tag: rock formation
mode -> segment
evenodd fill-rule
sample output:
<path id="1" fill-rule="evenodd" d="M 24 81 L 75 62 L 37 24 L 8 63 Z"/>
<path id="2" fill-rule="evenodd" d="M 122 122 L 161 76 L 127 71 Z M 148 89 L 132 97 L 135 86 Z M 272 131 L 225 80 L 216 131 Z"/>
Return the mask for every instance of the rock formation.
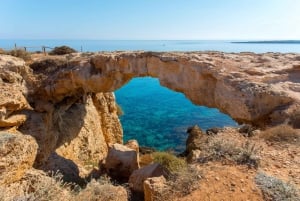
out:
<path id="1" fill-rule="evenodd" d="M 63 160 L 52 160 L 51 163 L 47 162 L 51 154 L 55 154 L 62 159 L 73 161 L 78 166 L 83 166 L 91 164 L 96 164 L 106 157 L 109 143 L 122 143 L 122 130 L 117 113 L 115 98 L 113 93 L 101 93 L 83 92 L 79 94 L 70 94 L 60 101 L 55 102 L 36 96 L 43 85 L 52 74 L 67 67 L 67 60 L 63 58 L 48 59 L 34 62 L 31 67 L 27 66 L 23 60 L 13 57 L 5 55 L 0 55 L 0 87 L 1 91 L 0 112 L 0 130 L 10 130 L 11 133 L 20 132 L 34 137 L 32 148 L 37 141 L 38 147 L 34 166 L 41 169 L 46 163 L 48 169 L 50 163 L 52 167 L 65 166 L 62 164 L 53 164 L 54 161 L 65 161 Z"/>
<path id="2" fill-rule="evenodd" d="M 64 160 L 73 162 L 66 169 L 75 167 L 74 174 L 82 174 L 81 167 L 91 164 L 97 164 L 107 156 L 109 146 L 116 143 L 122 144 L 122 129 L 117 114 L 117 109 L 113 92 L 135 77 L 150 76 L 159 78 L 161 85 L 185 94 L 195 104 L 217 108 L 239 122 L 252 124 L 258 127 L 283 123 L 287 123 L 299 129 L 300 115 L 300 64 L 299 55 L 291 53 L 287 54 L 273 53 L 260 54 L 248 53 L 196 52 L 140 52 L 131 52 L 76 53 L 64 56 L 52 56 L 44 58 L 35 58 L 29 66 L 21 59 L 10 56 L 0 55 L 0 132 L 0 147 L 1 151 L 0 172 L 1 182 L 10 183 L 20 179 L 32 165 L 36 168 L 43 169 L 62 168 Z M 6 171 L 12 163 L 15 167 L 10 172 Z M 14 146 L 13 152 L 5 151 L 10 149 Z M 15 155 L 19 157 L 16 162 Z"/>
<path id="3" fill-rule="evenodd" d="M 31 136 L 19 134 L 13 134 L 6 132 L 0 132 L 0 185 L 6 185 L 21 179 L 27 170 L 31 168 L 35 160 L 36 155 L 37 151 L 37 145 L 35 141 Z"/>
<path id="4" fill-rule="evenodd" d="M 295 125 L 298 120 L 291 119 L 299 111 L 300 97 L 300 62 L 296 54 L 287 54 L 271 53 L 261 54 L 247 53 L 233 54 L 218 52 L 189 52 L 185 53 L 175 52 L 165 53 L 143 52 L 110 52 L 106 53 L 100 53 L 85 57 L 79 54 L 74 54 L 69 66 L 49 77 L 39 91 L 39 97 L 56 102 L 63 100 L 67 96 L 77 94 L 81 91 L 88 92 L 112 92 L 125 84 L 134 77 L 150 76 L 159 78 L 161 84 L 173 90 L 184 93 L 195 104 L 217 108 L 239 122 L 255 124 L 261 126 L 282 123 L 290 123 Z"/>

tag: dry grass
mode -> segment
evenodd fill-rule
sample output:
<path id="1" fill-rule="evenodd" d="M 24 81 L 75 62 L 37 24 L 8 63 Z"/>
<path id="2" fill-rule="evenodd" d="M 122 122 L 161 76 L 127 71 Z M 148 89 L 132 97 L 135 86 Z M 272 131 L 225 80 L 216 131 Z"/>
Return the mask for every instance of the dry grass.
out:
<path id="1" fill-rule="evenodd" d="M 83 201 L 81 200 L 90 201 L 126 201 L 128 200 L 128 196 L 127 192 L 124 187 L 120 186 L 115 186 L 108 177 L 103 177 L 98 180 L 93 180 L 88 184 L 84 190 L 83 190 L 77 195 L 74 198 L 75 201 Z"/>
<path id="2" fill-rule="evenodd" d="M 261 133 L 260 137 L 266 140 L 266 141 L 275 142 L 280 142 L 295 143 L 299 143 L 300 141 L 300 134 L 297 130 L 292 128 L 291 126 L 285 125 L 278 125 L 280 126 L 273 127 L 268 129 Z"/>
<path id="3" fill-rule="evenodd" d="M 256 175 L 255 180 L 257 184 L 262 191 L 264 196 L 264 199 L 269 201 L 300 201 L 300 194 L 299 189 L 298 189 L 293 185 L 289 183 L 287 183 L 277 178 L 270 176 L 267 175 L 261 172 Z"/>
<path id="4" fill-rule="evenodd" d="M 159 190 L 156 195 L 154 199 L 154 201 L 162 201 L 160 200 L 169 201 L 173 201 L 178 199 L 179 198 L 189 194 L 193 191 L 197 189 L 199 186 L 200 181 L 201 177 L 201 172 L 199 172 L 196 168 L 192 167 L 189 166 L 189 167 L 181 169 L 182 170 L 178 171 L 174 174 L 168 179 L 164 188 L 162 189 L 157 189 Z"/>
<path id="5" fill-rule="evenodd" d="M 25 185 L 22 185 L 22 189 L 23 193 L 19 195 L 14 190 L 4 189 L 0 188 L 0 201 L 66 201 L 83 201 L 81 200 L 90 201 L 128 201 L 128 195 L 127 190 L 123 187 L 114 185 L 108 177 L 103 177 L 97 181 L 93 180 L 83 189 L 76 185 L 71 183 L 67 183 L 63 182 L 61 174 L 55 173 L 49 177 L 45 175 L 41 177 L 41 175 L 30 175 L 26 180 Z"/>
<path id="6" fill-rule="evenodd" d="M 31 54 L 22 49 L 17 49 L 9 51 L 5 51 L 1 49 L 0 52 L 0 54 L 4 54 L 9 55 L 16 57 L 21 58 L 25 61 L 27 61 L 31 60 Z"/>
<path id="7" fill-rule="evenodd" d="M 258 155 L 260 151 L 260 147 L 256 147 L 256 145 L 252 144 L 248 141 L 241 145 L 231 141 L 222 139 L 208 138 L 207 143 L 203 144 L 201 155 L 199 159 L 198 158 L 198 162 L 204 163 L 208 161 L 229 161 L 234 162 L 240 165 L 246 165 L 249 167 L 258 168 L 260 162 L 260 158 Z"/>
<path id="8" fill-rule="evenodd" d="M 40 177 L 40 175 L 32 175 L 26 179 L 27 181 L 26 189 L 24 189 L 24 195 L 20 196 L 16 196 L 12 199 L 14 200 L 23 201 L 53 201 L 51 200 L 60 201 L 67 201 L 72 200 L 72 195 L 74 191 L 72 190 L 75 185 L 68 183 L 63 182 L 62 177 L 63 177 L 61 174 L 57 173 L 52 173 L 51 177 L 43 176 L 45 177 Z"/>
<path id="9" fill-rule="evenodd" d="M 153 160 L 161 165 L 167 169 L 170 174 L 168 175 L 166 184 L 164 189 L 160 189 L 155 200 L 161 200 L 170 201 L 182 196 L 184 196 L 190 193 L 198 187 L 199 181 L 201 178 L 201 173 L 194 167 L 187 165 L 185 159 L 177 157 L 171 153 L 165 152 L 153 152 Z"/>

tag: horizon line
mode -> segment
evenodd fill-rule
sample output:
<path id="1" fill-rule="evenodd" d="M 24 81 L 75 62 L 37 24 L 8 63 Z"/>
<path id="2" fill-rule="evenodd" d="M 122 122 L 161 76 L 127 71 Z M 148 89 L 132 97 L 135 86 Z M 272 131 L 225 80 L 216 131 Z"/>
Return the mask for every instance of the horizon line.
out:
<path id="1" fill-rule="evenodd" d="M 79 40 L 94 41 L 98 40 L 99 41 L 299 41 L 300 39 L 266 39 L 264 38 L 260 39 L 85 39 L 81 38 L 75 39 L 54 38 L 42 38 L 38 39 L 26 38 L 0 38 L 0 40 L 70 40 L 68 41 L 75 40 Z"/>

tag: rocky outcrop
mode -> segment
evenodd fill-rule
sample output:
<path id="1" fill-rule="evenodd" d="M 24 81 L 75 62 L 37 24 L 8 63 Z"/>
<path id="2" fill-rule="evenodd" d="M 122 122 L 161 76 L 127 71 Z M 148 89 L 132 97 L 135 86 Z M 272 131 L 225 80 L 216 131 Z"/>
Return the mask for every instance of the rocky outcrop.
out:
<path id="1" fill-rule="evenodd" d="M 139 169 L 134 171 L 129 178 L 129 182 L 128 180 L 129 186 L 133 191 L 143 193 L 144 189 L 143 188 L 143 184 L 146 179 L 152 177 L 166 176 L 167 175 L 167 171 L 161 165 L 157 163 L 154 163 L 143 167 Z"/>
<path id="2" fill-rule="evenodd" d="M 44 60 L 34 62 L 31 67 L 27 66 L 23 60 L 10 56 L 0 55 L 0 89 L 2 93 L 0 95 L 0 130 L 6 130 L 8 129 L 17 130 L 24 134 L 33 136 L 38 144 L 38 149 L 35 164 L 35 168 L 49 169 L 49 164 L 57 170 L 63 170 L 65 164 L 59 164 L 59 161 L 64 161 L 71 160 L 78 166 L 84 167 L 86 165 L 97 164 L 106 157 L 109 143 L 122 143 L 122 129 L 117 114 L 117 110 L 114 93 L 93 93 L 80 91 L 80 93 L 67 95 L 64 99 L 58 102 L 54 102 L 37 96 L 40 89 L 51 75 L 68 67 L 68 60 L 64 57 L 48 58 Z M 51 160 L 54 158 L 49 156 L 54 153 L 58 154 L 61 160 Z"/>
<path id="3" fill-rule="evenodd" d="M 190 100 L 197 104 L 217 108 L 239 122 L 244 122 L 260 126 L 283 123 L 287 123 L 299 128 L 300 117 L 299 113 L 300 99 L 300 63 L 298 54 L 290 54 L 268 53 L 264 54 L 242 53 L 238 54 L 217 52 L 169 52 L 165 53 L 136 51 L 138 52 L 123 52 L 81 53 L 43 58 L 38 58 L 29 66 L 22 60 L 11 56 L 1 55 L 0 62 L 0 130 L 16 130 L 24 134 L 33 136 L 38 145 L 35 167 L 41 168 L 53 153 L 64 159 L 73 161 L 77 166 L 92 163 L 97 163 L 106 157 L 108 146 L 117 143 L 122 144 L 122 129 L 117 114 L 117 109 L 113 92 L 135 77 L 150 76 L 159 78 L 161 84 L 173 90 L 184 93 Z"/>
<path id="4" fill-rule="evenodd" d="M 134 149 L 132 149 L 120 144 L 113 144 L 109 149 L 106 160 L 105 161 L 105 167 L 107 171 L 112 177 L 120 179 L 124 178 L 127 179 L 129 178 L 133 171 L 139 169 L 138 154 Z"/>
<path id="5" fill-rule="evenodd" d="M 223 112 L 228 114 L 234 119 L 239 122 L 248 122 L 262 126 L 268 124 L 276 124 L 290 121 L 291 117 L 299 110 L 300 98 L 299 94 L 300 66 L 299 62 L 296 58 L 298 54 L 286 54 L 268 53 L 264 54 L 244 53 L 236 54 L 232 53 L 212 52 L 189 52 L 185 53 L 175 52 L 164 53 L 146 52 L 110 52 L 95 54 L 89 57 L 84 57 L 79 54 L 74 54 L 72 60 L 74 65 L 48 78 L 48 80 L 41 89 L 40 95 L 45 98 L 57 102 L 61 100 L 68 95 L 77 93 L 81 90 L 89 92 L 111 92 L 119 88 L 126 83 L 133 77 L 150 76 L 159 78 L 161 84 L 173 90 L 184 93 L 195 104 L 218 108 Z"/>
<path id="6" fill-rule="evenodd" d="M 162 199 L 162 195 L 165 190 L 166 192 L 166 179 L 162 176 L 158 177 L 154 177 L 146 179 L 143 184 L 144 192 L 144 200 L 147 201 L 153 201 L 157 200 Z"/>
<path id="7" fill-rule="evenodd" d="M 13 182 L 20 180 L 23 176 L 26 171 L 31 168 L 35 160 L 36 155 L 38 146 L 35 140 L 31 136 L 19 134 L 14 134 L 6 132 L 0 132 L 0 185 L 7 185 Z"/>
<path id="8" fill-rule="evenodd" d="M 20 59 L 5 55 L 0 55 L 0 87 L 1 91 L 0 108 L 0 128 L 6 127 L 19 126 L 26 121 L 26 115 L 22 114 L 22 110 L 29 109 L 31 108 L 25 96 L 24 95 L 28 90 L 26 86 L 26 82 L 24 80 L 27 76 L 27 70 L 28 70 L 25 66 L 25 62 L 21 59 Z"/>

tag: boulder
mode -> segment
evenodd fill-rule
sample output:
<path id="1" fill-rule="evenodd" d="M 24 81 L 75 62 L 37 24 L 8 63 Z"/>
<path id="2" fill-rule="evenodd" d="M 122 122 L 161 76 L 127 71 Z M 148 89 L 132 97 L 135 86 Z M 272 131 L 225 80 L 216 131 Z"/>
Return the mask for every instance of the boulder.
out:
<path id="1" fill-rule="evenodd" d="M 0 132 L 0 184 L 9 184 L 13 182 L 17 181 L 22 178 L 26 170 L 32 168 L 37 152 L 38 146 L 34 138 L 30 136 L 26 135 L 17 134 L 13 134 L 5 132 Z"/>
<path id="2" fill-rule="evenodd" d="M 163 191 L 165 190 L 166 186 L 166 179 L 162 176 L 158 177 L 154 177 L 146 179 L 143 184 L 144 192 L 144 200 L 147 201 L 153 201 L 158 200 L 158 199 Z"/>
<path id="3" fill-rule="evenodd" d="M 113 144 L 109 149 L 107 157 L 105 163 L 105 167 L 107 171 L 112 177 L 119 178 L 127 178 L 131 175 L 133 171 L 139 169 L 138 154 L 135 150 L 131 149 L 124 145 L 118 144 Z"/>
<path id="4" fill-rule="evenodd" d="M 152 177 L 165 176 L 167 175 L 167 171 L 159 164 L 158 163 L 155 163 L 145 166 L 144 167 L 134 171 L 130 177 L 128 182 L 131 189 L 136 192 L 143 192 L 143 182 L 148 178 Z"/>

